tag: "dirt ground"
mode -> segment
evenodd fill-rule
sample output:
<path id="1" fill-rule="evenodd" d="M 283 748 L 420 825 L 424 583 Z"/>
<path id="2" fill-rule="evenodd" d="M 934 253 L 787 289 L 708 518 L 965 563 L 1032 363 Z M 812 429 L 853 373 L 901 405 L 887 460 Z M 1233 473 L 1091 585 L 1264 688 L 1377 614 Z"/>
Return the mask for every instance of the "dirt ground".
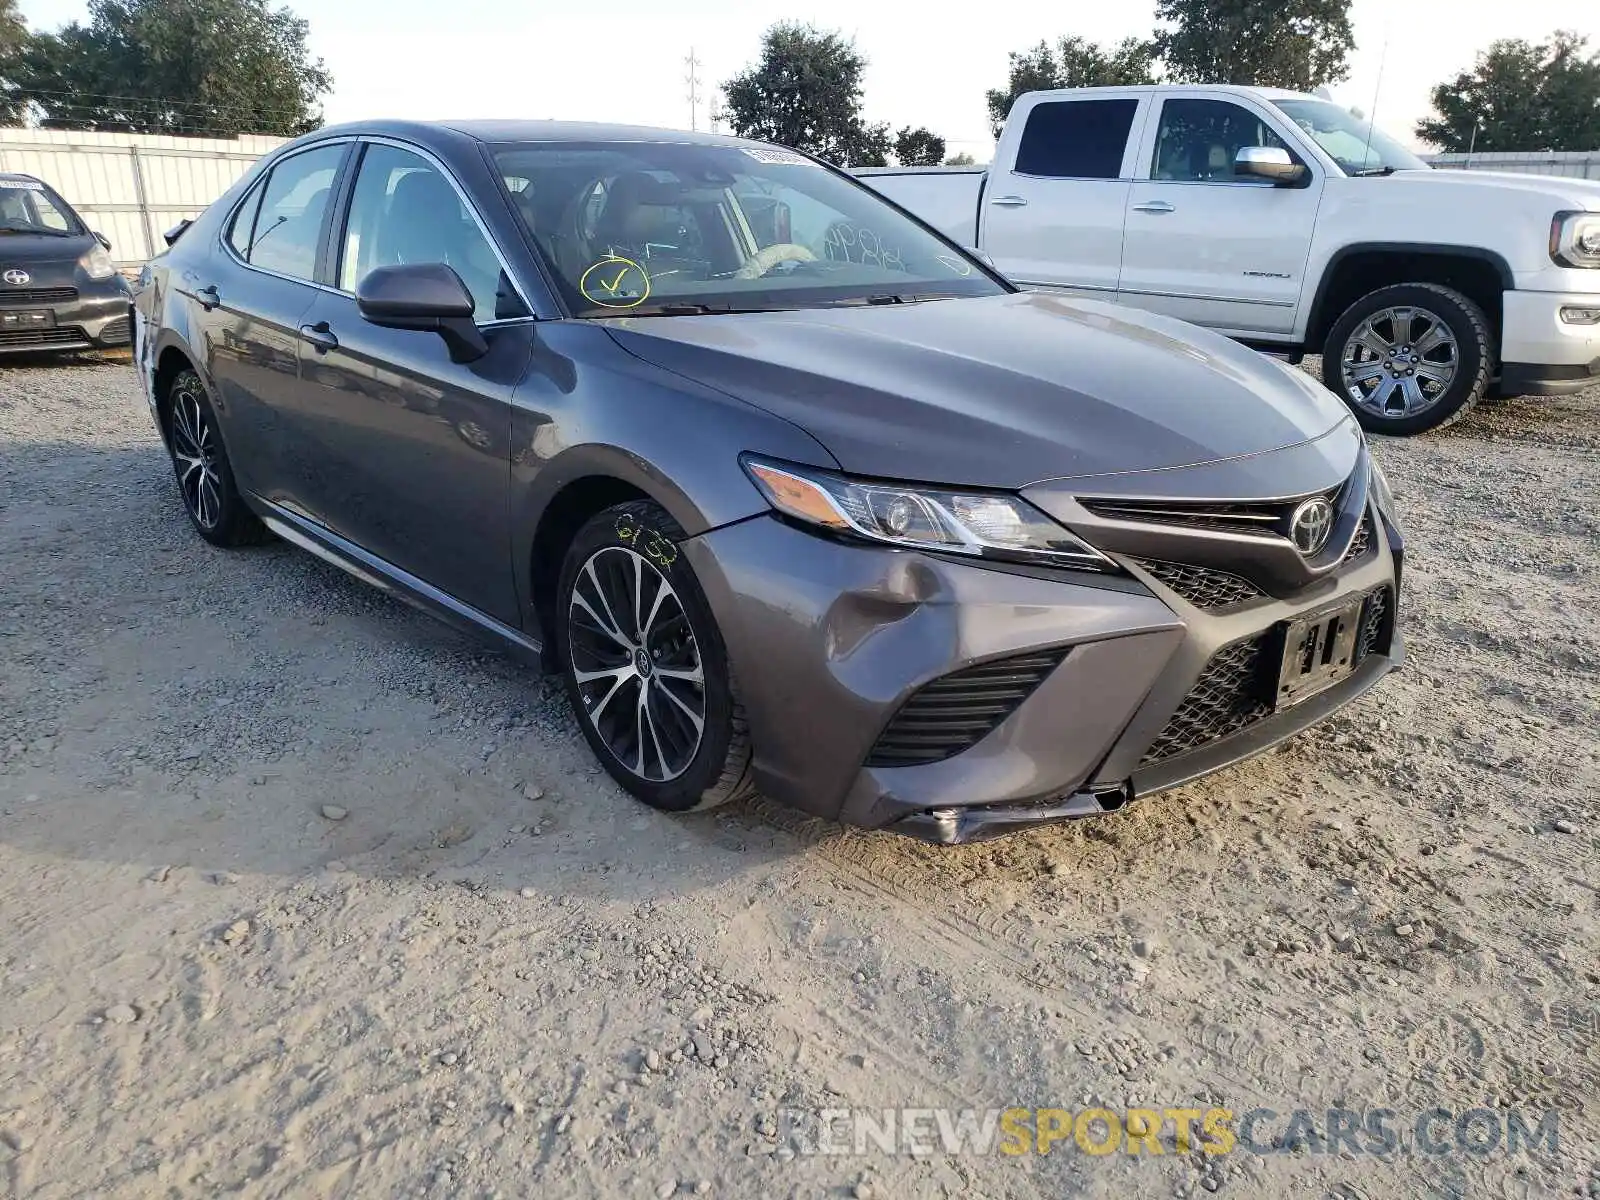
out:
<path id="1" fill-rule="evenodd" d="M 763 801 L 686 819 L 654 814 L 628 799 L 594 766 L 554 685 L 286 545 L 218 552 L 192 534 L 128 365 L 88 359 L 0 366 L 0 1193 L 21 1196 L 1164 1196 L 1600 1196 L 1600 393 L 1487 406 L 1444 434 L 1376 446 L 1407 520 L 1406 668 L 1338 719 L 1251 763 L 1103 819 L 952 850 L 802 820 Z M 1257 1150 L 1088 1153 L 1068 1137 L 1046 1153 L 816 1154 L 793 1110 L 1096 1107 L 1393 1111 L 1402 1130 L 1436 1107 L 1444 1150 L 1376 1154 L 1288 1135 L 1285 1117 L 1263 1122 Z M 1559 1146 L 1485 1153 L 1451 1142 L 1454 1116 L 1558 1116 Z"/>

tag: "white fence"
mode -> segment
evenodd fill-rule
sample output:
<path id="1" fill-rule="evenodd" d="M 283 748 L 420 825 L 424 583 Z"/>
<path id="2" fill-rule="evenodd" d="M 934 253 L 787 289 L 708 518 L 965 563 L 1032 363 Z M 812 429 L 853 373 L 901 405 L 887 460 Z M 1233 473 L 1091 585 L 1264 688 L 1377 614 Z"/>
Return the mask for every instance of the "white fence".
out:
<path id="1" fill-rule="evenodd" d="M 1482 170 L 1600 179 L 1600 150 L 1584 152 L 1484 152 L 1473 154 L 1445 154 L 1428 156 L 1428 161 L 1434 166 L 1453 169 Z"/>
<path id="2" fill-rule="evenodd" d="M 113 258 L 124 267 L 140 264 L 162 248 L 161 233 L 186 217 L 193 217 L 216 199 L 260 157 L 286 139 L 255 135 L 217 139 L 34 129 L 0 129 L 0 171 L 22 172 L 44 179 L 76 208 L 88 224 L 111 240 Z"/>

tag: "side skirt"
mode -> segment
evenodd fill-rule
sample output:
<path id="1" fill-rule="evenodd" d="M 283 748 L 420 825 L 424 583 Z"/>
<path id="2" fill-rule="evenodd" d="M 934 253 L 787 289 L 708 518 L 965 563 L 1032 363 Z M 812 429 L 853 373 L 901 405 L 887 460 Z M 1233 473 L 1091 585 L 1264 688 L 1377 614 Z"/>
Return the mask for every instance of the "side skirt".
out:
<path id="1" fill-rule="evenodd" d="M 284 540 L 341 569 L 365 583 L 387 593 L 452 626 L 491 638 L 539 666 L 544 648 L 540 642 L 461 601 L 421 579 L 373 555 L 348 540 L 276 504 L 253 495 L 249 498 L 263 524 Z"/>

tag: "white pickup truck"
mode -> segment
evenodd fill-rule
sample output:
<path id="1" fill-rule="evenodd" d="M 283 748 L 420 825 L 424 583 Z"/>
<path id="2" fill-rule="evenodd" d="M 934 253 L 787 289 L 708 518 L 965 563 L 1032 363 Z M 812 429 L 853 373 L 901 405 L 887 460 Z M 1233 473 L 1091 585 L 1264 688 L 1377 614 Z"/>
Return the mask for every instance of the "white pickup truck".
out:
<path id="1" fill-rule="evenodd" d="M 1299 93 L 1241 86 L 1161 86 L 1040 91 L 1018 98 L 988 170 L 953 168 L 863 169 L 856 172 L 869 185 L 986 258 L 1017 284 L 1126 303 L 1211 327 L 1265 350 L 1322 355 L 1324 380 L 1372 431 L 1409 435 L 1462 417 L 1491 386 L 1506 394 L 1558 394 L 1600 383 L 1600 182 L 1557 177 L 1437 170 L 1334 103 Z"/>

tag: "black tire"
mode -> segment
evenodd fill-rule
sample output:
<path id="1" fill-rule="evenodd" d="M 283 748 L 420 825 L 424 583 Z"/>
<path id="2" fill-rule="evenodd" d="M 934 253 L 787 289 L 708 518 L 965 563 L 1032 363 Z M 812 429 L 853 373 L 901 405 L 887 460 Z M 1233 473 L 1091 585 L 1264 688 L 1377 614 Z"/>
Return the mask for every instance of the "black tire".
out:
<path id="1" fill-rule="evenodd" d="M 198 534 L 213 545 L 228 548 L 258 544 L 267 539 L 268 531 L 241 498 L 221 436 L 220 427 L 203 383 L 195 371 L 186 369 L 174 377 L 165 397 L 165 411 L 167 442 L 185 511 Z"/>
<path id="2" fill-rule="evenodd" d="M 744 711 L 720 631 L 693 570 L 677 549 L 686 534 L 666 511 L 651 501 L 634 501 L 607 508 L 583 525 L 565 553 L 552 621 L 557 660 L 576 719 L 599 762 L 626 791 L 655 808 L 673 813 L 706 809 L 737 799 L 751 790 L 751 748 Z M 703 723 L 690 747 L 696 707 Z"/>
<path id="3" fill-rule="evenodd" d="M 1459 291 L 1439 285 L 1418 283 L 1381 288 L 1361 297 L 1342 314 L 1331 329 L 1323 347 L 1322 370 L 1324 384 L 1344 401 L 1366 430 L 1392 436 L 1407 436 L 1452 424 L 1465 416 L 1484 397 L 1495 368 L 1495 351 L 1489 323 L 1481 307 Z M 1354 335 L 1365 320 L 1382 312 L 1402 307 L 1415 308 L 1438 318 L 1455 340 L 1454 375 L 1426 407 L 1409 414 L 1379 412 L 1374 405 L 1362 402 L 1355 393 L 1364 390 L 1356 383 L 1347 390 L 1344 373 L 1347 351 L 1355 353 Z M 1419 366 L 1440 365 L 1424 361 Z M 1360 365 L 1373 366 L 1371 359 Z"/>

